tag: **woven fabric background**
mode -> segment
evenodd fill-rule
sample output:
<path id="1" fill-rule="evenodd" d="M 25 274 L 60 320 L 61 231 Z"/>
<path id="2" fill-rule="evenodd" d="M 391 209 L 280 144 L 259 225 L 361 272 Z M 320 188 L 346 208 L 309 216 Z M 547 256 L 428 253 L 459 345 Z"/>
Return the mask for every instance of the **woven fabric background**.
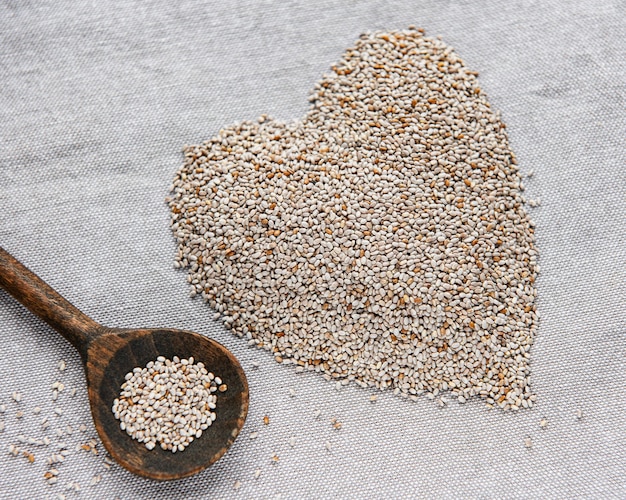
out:
<path id="1" fill-rule="evenodd" d="M 0 437 L 0 498 L 153 498 L 626 498 L 626 3 L 617 0 L 405 1 L 173 1 L 4 0 L 0 5 L 0 243 L 81 309 L 100 322 L 113 326 L 170 326 L 202 332 L 227 345 L 241 361 L 249 377 L 252 407 L 242 435 L 222 460 L 196 477 L 170 483 L 154 483 L 134 476 L 115 465 L 106 471 L 100 456 L 73 449 L 94 436 L 80 361 L 70 344 L 0 291 L 0 402 L 6 405 Z M 189 298 L 185 272 L 173 270 L 174 244 L 164 197 L 182 158 L 181 147 L 211 138 L 223 125 L 267 113 L 280 119 L 296 119 L 308 109 L 307 97 L 315 82 L 365 30 L 405 28 L 412 23 L 452 44 L 471 69 L 479 71 L 481 84 L 493 106 L 501 111 L 522 171 L 535 173 L 525 181 L 527 198 L 541 198 L 541 206 L 532 210 L 540 253 L 539 308 L 542 319 L 531 360 L 537 407 L 515 413 L 490 411 L 478 400 L 441 407 L 425 398 L 414 403 L 384 393 L 375 404 L 369 401 L 370 392 L 352 386 L 339 390 L 314 374 L 296 374 L 292 368 L 278 365 L 267 352 L 251 349 L 213 320 L 207 305 Z M 45 460 L 60 440 L 73 450 L 59 467 L 59 483 L 53 486 L 44 483 Z M 52 438 L 50 447 L 23 445 L 35 453 L 35 464 L 6 452 L 21 436 Z M 60 379 L 68 388 L 53 403 L 51 384 Z M 17 389 L 24 395 L 19 406 L 10 397 Z M 341 431 L 331 428 L 332 416 L 344 423 Z M 81 492 L 66 489 L 67 482 L 78 482 Z M 43 432 L 40 420 L 48 416 L 51 427 Z M 62 358 L 69 368 L 62 374 L 56 366 Z M 103 481 L 90 487 L 91 478 L 100 473 Z M 56 436 L 70 424 L 72 435 Z M 544 416 L 550 422 L 545 430 L 538 425 Z"/>

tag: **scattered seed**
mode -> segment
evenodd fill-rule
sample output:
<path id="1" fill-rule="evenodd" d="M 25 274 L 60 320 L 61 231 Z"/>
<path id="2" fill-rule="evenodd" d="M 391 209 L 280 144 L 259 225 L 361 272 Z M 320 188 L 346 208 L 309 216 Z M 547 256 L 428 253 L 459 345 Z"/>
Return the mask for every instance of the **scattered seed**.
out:
<path id="1" fill-rule="evenodd" d="M 260 469 L 256 469 L 256 470 L 254 474 L 254 478 L 257 479 L 260 477 L 262 470 Z"/>
<path id="2" fill-rule="evenodd" d="M 4 421 L 0 421 L 0 432 L 3 432 L 5 429 L 5 425 Z"/>
<path id="3" fill-rule="evenodd" d="M 16 419 L 20 419 L 24 416 L 24 412 L 20 410 L 16 412 Z"/>
<path id="4" fill-rule="evenodd" d="M 548 424 L 548 420 L 546 418 L 542 418 L 539 424 L 540 428 L 544 429 L 546 428 Z"/>
<path id="5" fill-rule="evenodd" d="M 52 465 L 57 463 L 61 463 L 65 461 L 65 457 L 61 454 L 56 453 L 51 455 L 51 456 L 47 458 L 46 462 L 48 465 Z"/>
<path id="6" fill-rule="evenodd" d="M 581 420 L 583 417 L 583 412 L 580 408 L 576 410 L 576 415 L 578 420 Z"/>
<path id="7" fill-rule="evenodd" d="M 41 412 L 41 408 L 39 407 L 35 407 L 33 410 L 33 414 L 37 415 Z"/>
<path id="8" fill-rule="evenodd" d="M 370 402 L 374 403 L 378 400 L 378 396 L 376 395 L 370 395 L 371 396 L 369 398 Z"/>
<path id="9" fill-rule="evenodd" d="M 66 368 L 66 364 L 64 360 L 61 360 L 58 365 L 58 367 L 59 371 L 64 372 Z"/>
<path id="10" fill-rule="evenodd" d="M 170 200 L 172 230 L 179 244 L 174 267 L 188 269 L 191 294 L 201 296 L 220 316 L 225 325 L 252 345 L 272 351 L 275 361 L 326 375 L 340 390 L 343 384 L 334 377 L 408 397 L 449 391 L 460 403 L 479 396 L 492 406 L 506 410 L 532 407 L 535 397 L 531 391 L 528 364 L 537 322 L 535 306 L 538 267 L 533 228 L 520 191 L 521 177 L 503 125 L 480 88 L 476 77 L 448 45 L 414 30 L 365 34 L 315 87 L 310 110 L 302 121 L 286 124 L 267 117 L 226 127 L 205 143 L 185 148 L 185 162 L 176 175 Z"/>
<path id="11" fill-rule="evenodd" d="M 251 364 L 252 368 L 257 369 L 258 369 L 260 365 L 259 362 L 255 361 L 252 361 Z"/>
<path id="12" fill-rule="evenodd" d="M 4 404 L 0 404 L 0 413 L 5 413 L 6 411 L 6 405 Z"/>
<path id="13" fill-rule="evenodd" d="M 263 422 L 265 425 L 269 425 L 270 421 L 270 419 L 268 415 L 265 415 L 263 418 Z"/>
<path id="14" fill-rule="evenodd" d="M 259 433 L 257 431 L 250 433 L 249 438 L 249 439 L 253 440 L 257 438 Z"/>
<path id="15" fill-rule="evenodd" d="M 335 418 L 331 418 L 330 420 L 331 424 L 335 430 L 338 430 L 342 428 L 342 423 L 340 422 Z"/>
<path id="16" fill-rule="evenodd" d="M 72 388 L 70 392 L 71 397 L 72 396 L 76 396 L 75 395 L 77 391 L 77 389 L 76 388 Z"/>
<path id="17" fill-rule="evenodd" d="M 321 410 L 317 409 L 318 410 L 315 410 L 313 414 L 316 419 L 318 419 L 319 418 L 321 414 Z"/>
<path id="18" fill-rule="evenodd" d="M 66 484 L 66 490 L 72 490 L 76 492 L 78 492 L 81 490 L 80 486 L 78 482 L 69 482 L 67 483 Z"/>
<path id="19" fill-rule="evenodd" d="M 22 398 L 22 396 L 20 392 L 15 391 L 15 392 L 12 393 L 12 399 L 16 402 L 18 403 L 21 402 Z"/>
<path id="20" fill-rule="evenodd" d="M 296 393 L 295 389 L 291 388 L 289 388 L 289 393 L 291 397 L 295 397 L 296 395 Z"/>
<path id="21" fill-rule="evenodd" d="M 272 463 L 276 463 L 279 462 L 280 459 L 278 455 L 274 453 L 271 457 L 271 459 Z"/>
<path id="22" fill-rule="evenodd" d="M 295 437 L 290 437 L 289 440 L 289 444 L 292 448 L 295 447 L 296 443 L 296 441 Z"/>
<path id="23" fill-rule="evenodd" d="M 26 440 L 27 443 L 31 445 L 42 446 L 46 445 L 46 444 L 43 439 L 38 439 L 30 437 L 27 437 Z"/>
<path id="24" fill-rule="evenodd" d="M 55 408 L 55 410 L 54 411 L 56 415 L 61 416 L 63 413 L 63 409 L 61 408 Z"/>
<path id="25" fill-rule="evenodd" d="M 526 437 L 524 441 L 525 447 L 529 449 L 532 448 L 533 443 L 530 437 Z"/>
<path id="26" fill-rule="evenodd" d="M 236 491 L 239 490 L 242 484 L 238 479 L 233 485 L 233 489 Z"/>
<path id="27" fill-rule="evenodd" d="M 90 486 L 96 485 L 97 484 L 102 480 L 102 476 L 99 474 L 92 478 L 90 482 Z"/>
<path id="28" fill-rule="evenodd" d="M 87 426 L 84 424 L 80 424 L 79 427 L 79 431 L 81 432 L 85 432 L 87 430 Z"/>
<path id="29" fill-rule="evenodd" d="M 325 446 L 326 450 L 329 452 L 331 451 L 332 447 L 332 446 L 330 441 L 326 441 Z"/>

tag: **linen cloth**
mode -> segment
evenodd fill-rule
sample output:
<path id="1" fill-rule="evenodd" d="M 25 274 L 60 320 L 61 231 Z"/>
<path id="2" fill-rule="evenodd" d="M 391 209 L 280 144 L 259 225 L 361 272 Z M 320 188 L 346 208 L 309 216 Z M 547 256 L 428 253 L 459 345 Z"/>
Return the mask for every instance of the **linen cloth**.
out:
<path id="1" fill-rule="evenodd" d="M 0 437 L 0 498 L 123 498 L 626 498 L 626 167 L 625 163 L 626 5 L 620 0 L 471 1 L 238 1 L 234 2 L 166 1 L 8 0 L 0 4 L 0 243 L 84 312 L 106 325 L 123 327 L 162 326 L 194 330 L 223 342 L 240 360 L 250 381 L 250 413 L 241 436 L 218 463 L 193 478 L 162 484 L 134 476 L 117 465 L 105 470 L 102 445 L 98 456 L 73 448 L 96 435 L 90 416 L 80 359 L 70 344 L 0 291 L 0 404 L 6 405 Z M 535 173 L 525 180 L 527 200 L 541 198 L 541 205 L 533 210 L 541 268 L 538 286 L 541 323 L 531 354 L 532 384 L 539 398 L 535 408 L 514 413 L 487 409 L 481 400 L 443 407 L 425 398 L 413 403 L 383 392 L 376 403 L 369 402 L 370 391 L 351 386 L 338 390 L 315 373 L 296 374 L 293 367 L 277 365 L 266 351 L 252 349 L 214 320 L 207 304 L 189 298 L 185 272 L 173 269 L 175 247 L 164 197 L 182 159 L 181 146 L 205 141 L 227 124 L 265 114 L 285 120 L 298 119 L 308 110 L 307 96 L 317 80 L 364 31 L 402 29 L 412 24 L 425 28 L 428 35 L 441 35 L 479 76 L 479 81 L 493 106 L 501 112 L 523 174 Z M 60 440 L 71 448 L 54 487 L 44 482 L 45 460 Z M 33 451 L 36 463 L 6 453 L 10 443 Z M 52 439 L 49 448 L 19 443 L 19 436 Z M 68 387 L 52 402 L 51 384 L 59 379 Z M 14 390 L 24 395 L 19 405 L 10 398 Z M 46 416 L 52 424 L 45 432 L 39 422 Z M 343 422 L 340 430 L 332 429 L 330 418 Z M 61 358 L 68 364 L 65 373 L 56 368 Z M 101 473 L 102 481 L 90 487 L 90 480 Z M 65 488 L 76 481 L 81 492 Z"/>

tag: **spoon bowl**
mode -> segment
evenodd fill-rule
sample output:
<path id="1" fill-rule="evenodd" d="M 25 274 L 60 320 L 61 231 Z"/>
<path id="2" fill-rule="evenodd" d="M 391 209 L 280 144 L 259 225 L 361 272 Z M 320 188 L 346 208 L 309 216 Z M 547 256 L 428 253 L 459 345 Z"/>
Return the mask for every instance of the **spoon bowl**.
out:
<path id="1" fill-rule="evenodd" d="M 116 461 L 135 474 L 160 480 L 177 479 L 194 474 L 207 467 L 219 459 L 234 441 L 242 427 L 247 411 L 247 382 L 239 365 L 231 353 L 219 343 L 193 332 L 169 329 L 111 329 L 95 339 L 88 347 L 86 369 L 89 398 L 95 424 L 105 448 Z M 223 393 L 217 392 L 216 419 L 203 433 L 200 438 L 195 438 L 184 451 L 174 453 L 157 447 L 149 451 L 144 444 L 132 439 L 120 426 L 112 411 L 113 402 L 119 395 L 121 386 L 125 381 L 125 375 L 136 367 L 145 367 L 148 362 L 156 360 L 157 356 L 187 358 L 193 356 L 195 361 L 204 363 L 206 368 L 221 378 L 229 388 Z"/>
<path id="2" fill-rule="evenodd" d="M 238 361 L 224 346 L 213 340 L 193 332 L 171 329 L 121 329 L 102 326 L 85 315 L 4 250 L 0 247 L 0 285 L 31 311 L 64 336 L 80 353 L 84 366 L 92 415 L 96 428 L 106 450 L 123 467 L 138 475 L 157 480 L 170 480 L 183 478 L 199 472 L 217 461 L 235 440 L 244 424 L 248 408 L 248 387 L 245 375 Z M 144 368 L 148 362 L 156 360 L 157 356 L 187 358 L 193 356 L 195 362 L 202 362 L 207 369 L 222 379 L 228 388 L 225 392 L 216 392 L 216 420 L 184 450 L 173 453 L 157 446 L 149 451 L 145 445 L 131 438 L 120 426 L 112 411 L 113 402 L 119 395 L 127 373 L 137 367 Z"/>

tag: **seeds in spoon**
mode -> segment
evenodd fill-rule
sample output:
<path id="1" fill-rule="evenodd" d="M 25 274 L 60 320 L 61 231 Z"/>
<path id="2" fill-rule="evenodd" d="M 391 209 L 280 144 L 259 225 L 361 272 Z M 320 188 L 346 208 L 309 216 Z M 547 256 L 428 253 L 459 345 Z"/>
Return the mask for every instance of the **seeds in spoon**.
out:
<path id="1" fill-rule="evenodd" d="M 200 437 L 216 418 L 215 408 L 217 400 L 216 391 L 224 392 L 228 387 L 217 377 L 207 371 L 203 363 L 194 363 L 194 358 L 180 359 L 175 355 L 171 361 L 160 355 L 156 361 L 151 361 L 143 368 L 135 368 L 125 376 L 126 382 L 122 384 L 119 398 L 115 399 L 112 410 L 116 418 L 121 421 L 120 427 L 133 438 L 143 443 L 151 451 L 158 443 L 163 450 L 182 451 L 196 438 Z"/>

